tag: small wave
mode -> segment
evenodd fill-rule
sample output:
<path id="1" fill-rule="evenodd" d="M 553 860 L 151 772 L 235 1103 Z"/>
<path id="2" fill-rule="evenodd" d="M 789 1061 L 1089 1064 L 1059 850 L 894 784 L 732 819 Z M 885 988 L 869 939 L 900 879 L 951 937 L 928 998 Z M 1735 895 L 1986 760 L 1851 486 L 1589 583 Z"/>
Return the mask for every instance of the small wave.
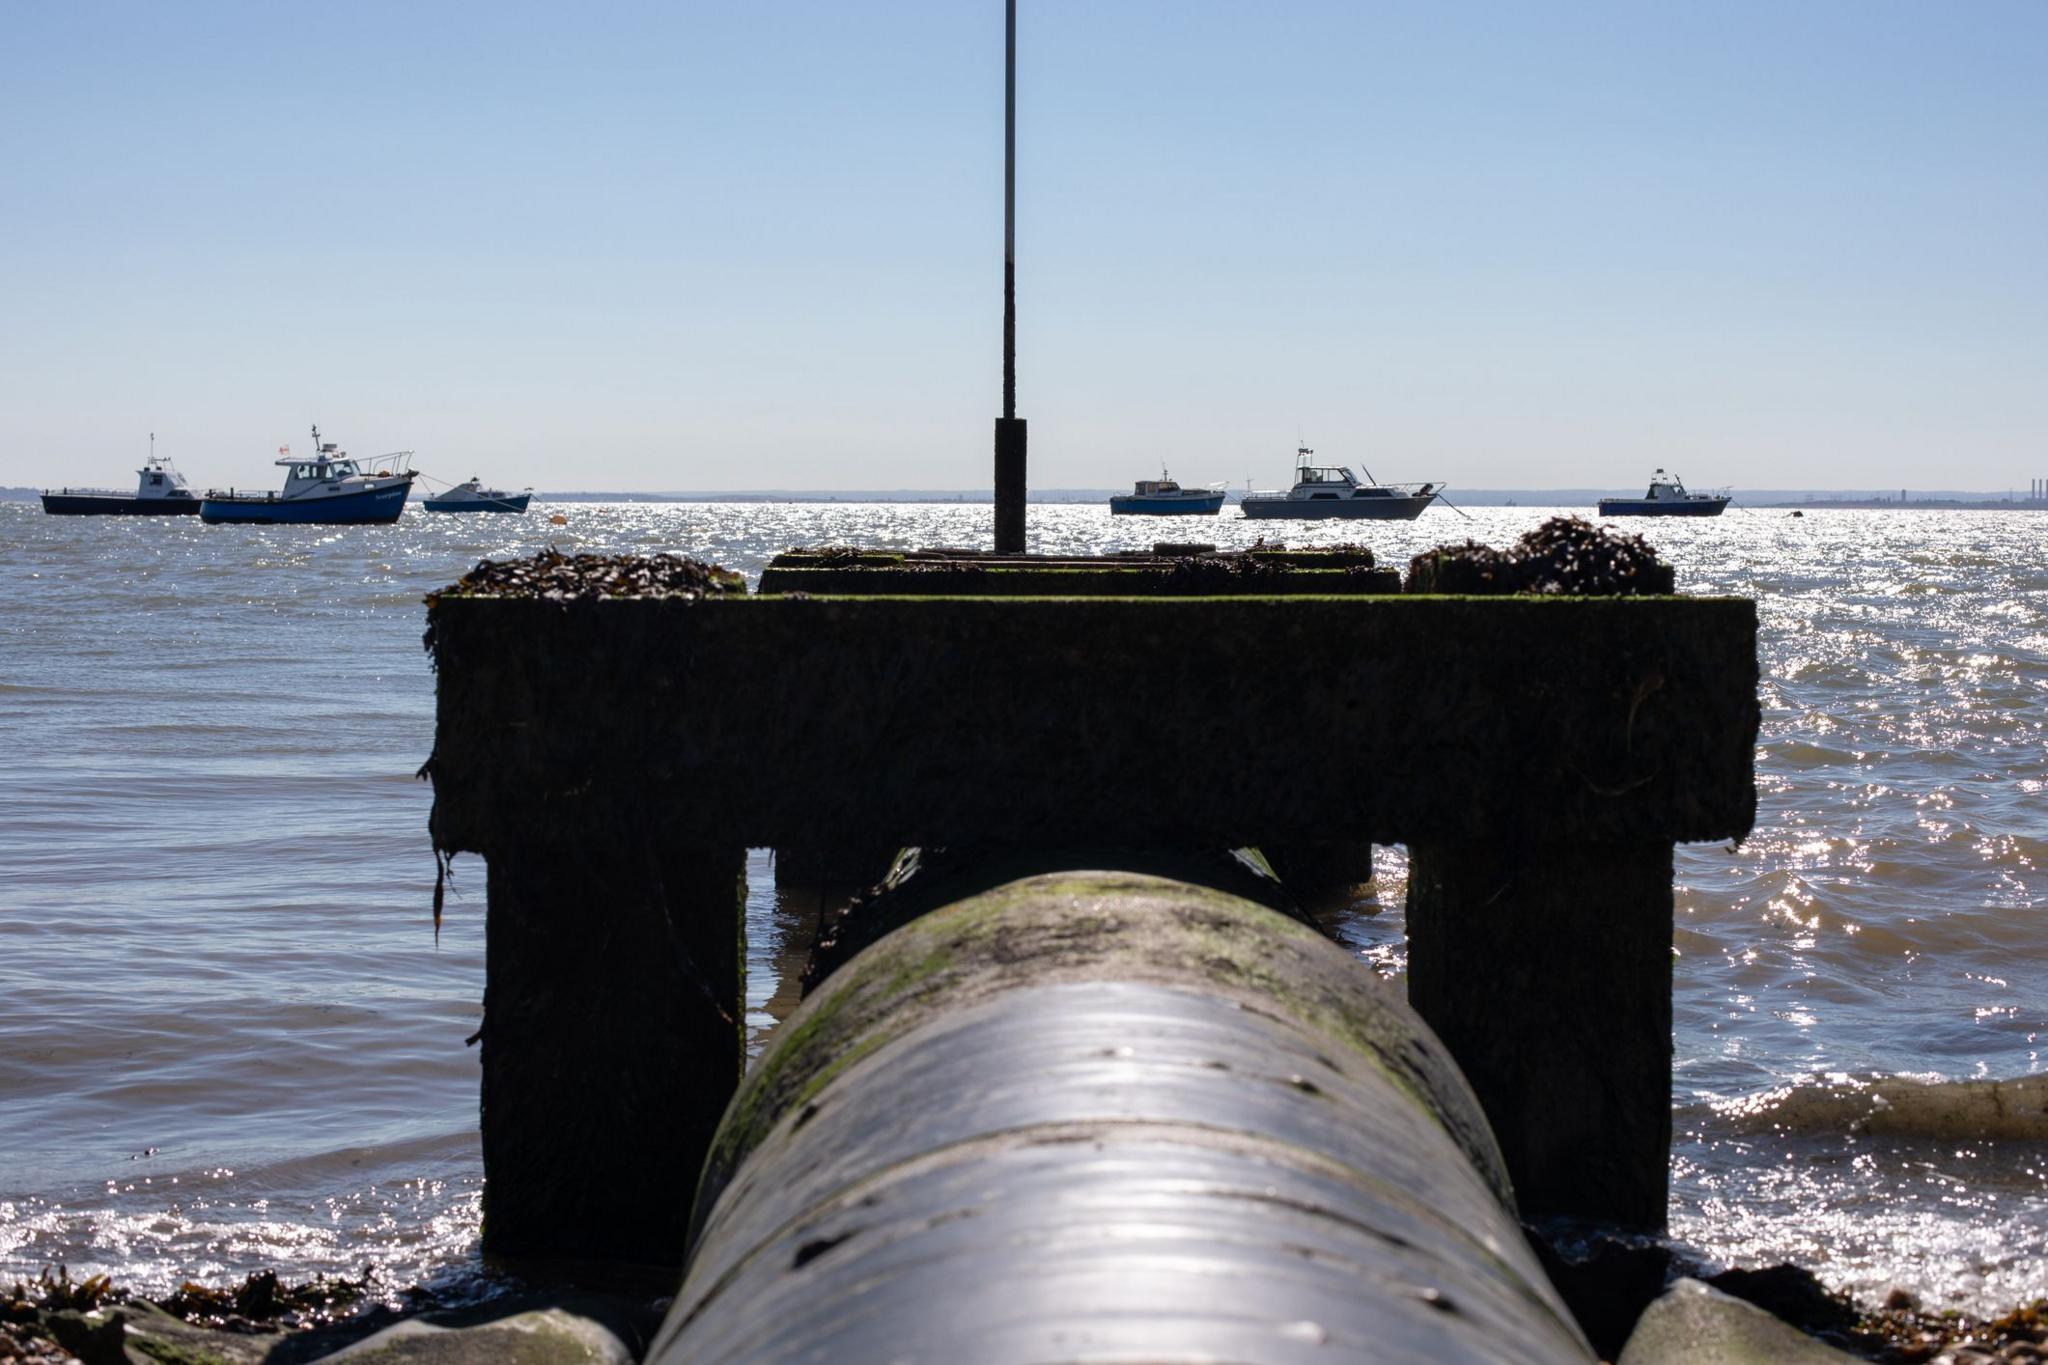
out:
<path id="1" fill-rule="evenodd" d="M 1792 1086 L 1714 1106 L 1715 1112 L 1739 1133 L 1784 1133 L 1810 1135 L 1850 1133 L 1945 1140 L 2008 1140 L 2048 1142 L 2048 1074 L 2001 1080 L 1928 1081 L 1902 1076 L 1844 1080 L 1837 1084 Z"/>

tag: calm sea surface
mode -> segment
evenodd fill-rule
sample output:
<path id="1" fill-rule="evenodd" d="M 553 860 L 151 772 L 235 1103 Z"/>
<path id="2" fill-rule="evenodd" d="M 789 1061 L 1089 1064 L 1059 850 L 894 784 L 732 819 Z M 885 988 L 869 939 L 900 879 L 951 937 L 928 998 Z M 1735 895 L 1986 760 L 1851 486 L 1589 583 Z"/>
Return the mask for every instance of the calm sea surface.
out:
<path id="1" fill-rule="evenodd" d="M 421 651 L 422 595 L 488 558 L 542 548 L 686 552 L 754 574 L 788 544 L 985 544 L 989 509 L 954 505 L 560 505 L 522 518 L 407 515 L 393 528 L 206 527 L 193 520 L 51 519 L 35 505 L 0 502 L 0 1280 L 60 1261 L 146 1289 L 276 1267 L 291 1277 L 372 1267 L 392 1289 L 422 1278 L 458 1293 L 479 1283 L 476 1029 L 483 983 L 481 865 L 464 858 L 438 945 L 430 923 L 429 790 L 411 776 L 430 749 L 434 681 Z M 1675 1235 L 1720 1261 L 1753 1265 L 1791 1257 L 1865 1294 L 1901 1284 L 1936 1302 L 1984 1308 L 2048 1292 L 2048 871 L 2048 566 L 2048 517 L 2022 513 L 1744 512 L 1709 521 L 1633 523 L 1677 566 L 1682 591 L 1753 595 L 1761 606 L 1763 698 L 1758 829 L 1741 847 L 1690 846 L 1678 856 Z M 1389 564 L 1448 539 L 1507 543 L 1555 509 L 1430 510 L 1406 526 L 1280 528 L 1294 544 L 1367 539 Z M 781 1012 L 803 926 L 774 896 L 764 854 L 750 863 L 750 1009 L 759 1030 Z M 1374 895 L 1340 917 L 1341 937 L 1383 973 L 1403 971 L 1404 855 L 1385 850 Z M 1163 530 L 1097 508 L 1031 508 L 1033 549 L 1094 551 L 1141 546 Z M 1199 523 L 1200 537 L 1235 546 L 1276 528 L 1227 516 Z"/>

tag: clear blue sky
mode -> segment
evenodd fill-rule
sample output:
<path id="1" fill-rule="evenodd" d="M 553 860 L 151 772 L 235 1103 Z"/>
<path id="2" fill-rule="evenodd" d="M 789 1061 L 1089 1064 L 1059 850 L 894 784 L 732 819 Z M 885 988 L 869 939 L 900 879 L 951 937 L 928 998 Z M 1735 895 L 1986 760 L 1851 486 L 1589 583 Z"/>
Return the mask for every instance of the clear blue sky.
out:
<path id="1" fill-rule="evenodd" d="M 2048 6 L 2039 0 L 1603 4 L 1022 0 L 1020 20 L 1020 413 L 1030 419 L 1033 486 L 1115 486 L 1169 463 L 1183 480 L 1282 481 L 1299 431 L 1327 457 L 1468 488 L 1633 485 L 1661 463 L 1703 486 L 2004 488 L 2048 472 Z M 315 422 L 357 454 L 414 447 L 428 473 L 553 488 L 986 487 L 999 398 L 1002 6 L 991 0 L 571 4 L 19 3 L 0 6 L 0 484 L 126 479 L 151 430 L 197 483 L 267 484 L 275 448 Z"/>

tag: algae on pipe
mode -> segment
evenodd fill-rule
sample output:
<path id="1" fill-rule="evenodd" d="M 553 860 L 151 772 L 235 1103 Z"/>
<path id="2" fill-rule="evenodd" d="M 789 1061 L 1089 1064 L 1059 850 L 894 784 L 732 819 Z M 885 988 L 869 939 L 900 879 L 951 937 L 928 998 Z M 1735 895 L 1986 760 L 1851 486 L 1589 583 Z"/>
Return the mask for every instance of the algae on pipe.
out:
<path id="1" fill-rule="evenodd" d="M 1085 1358 L 1317 1360 L 1344 1358 L 1584 1362 L 1593 1356 L 1521 1234 L 1497 1151 L 1471 1092 L 1426 1027 L 1384 981 L 1315 931 L 1268 909 L 1207 888 L 1140 874 L 1073 871 L 1014 881 L 901 926 L 835 973 L 776 1034 L 722 1123 L 698 1198 L 687 1278 L 649 1360 L 917 1359 L 998 1362 Z"/>

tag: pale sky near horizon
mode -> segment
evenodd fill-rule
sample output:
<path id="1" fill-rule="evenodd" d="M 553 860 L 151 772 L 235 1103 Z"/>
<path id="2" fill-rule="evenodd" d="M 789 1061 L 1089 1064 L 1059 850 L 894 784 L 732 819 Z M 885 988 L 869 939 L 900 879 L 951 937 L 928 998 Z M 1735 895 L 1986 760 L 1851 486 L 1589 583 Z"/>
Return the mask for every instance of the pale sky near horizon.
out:
<path id="1" fill-rule="evenodd" d="M 2005 489 L 2048 474 L 2048 9 L 2040 0 L 1821 0 L 1713 5 L 1020 0 L 1019 413 L 1030 420 L 1033 487 L 1119 486 L 1168 464 L 1184 482 L 1284 483 L 1299 432 L 1328 459 L 1469 488 L 1635 486 L 1658 464 L 1700 486 Z M 17 3 L 0 20 L 0 484 L 127 483 L 151 431 L 197 485 L 270 485 L 278 445 L 306 449 L 310 422 L 358 455 L 411 447 L 428 474 L 557 489 L 986 488 L 1000 399 L 1002 7 L 998 0 L 602 4 Z"/>

